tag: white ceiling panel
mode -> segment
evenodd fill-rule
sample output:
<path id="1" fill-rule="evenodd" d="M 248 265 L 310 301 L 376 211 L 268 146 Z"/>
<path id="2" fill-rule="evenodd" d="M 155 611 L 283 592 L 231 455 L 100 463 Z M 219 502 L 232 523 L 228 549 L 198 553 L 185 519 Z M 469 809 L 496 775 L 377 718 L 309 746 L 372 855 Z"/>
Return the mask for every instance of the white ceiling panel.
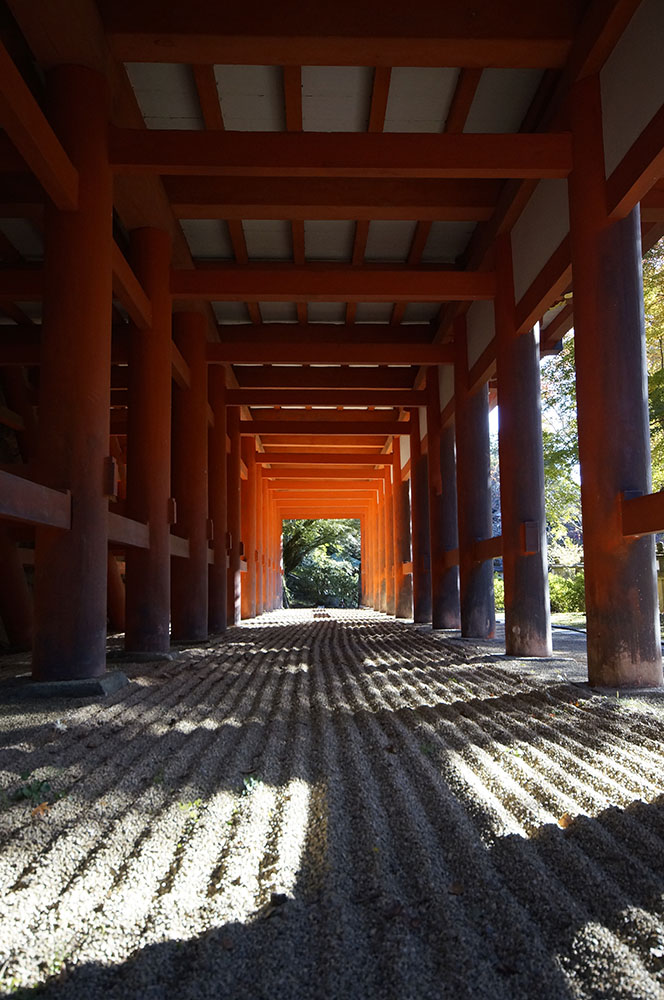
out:
<path id="1" fill-rule="evenodd" d="M 264 323 L 297 323 L 297 311 L 295 303 L 287 302 L 260 302 L 259 305 L 262 319 Z"/>
<path id="2" fill-rule="evenodd" d="M 302 66 L 302 114 L 304 131 L 329 132 L 349 132 L 366 131 L 368 125 L 373 83 L 373 69 L 366 67 Z"/>
<path id="3" fill-rule="evenodd" d="M 332 323 L 341 324 L 345 323 L 346 311 L 346 305 L 342 303 L 312 302 L 307 305 L 308 313 L 308 321 L 312 323 Z"/>
<path id="4" fill-rule="evenodd" d="M 418 303 L 408 303 L 405 308 L 402 320 L 402 324 L 419 324 L 430 321 L 435 318 L 439 311 L 440 307 L 440 303 L 431 303 L 422 302 Z"/>
<path id="5" fill-rule="evenodd" d="M 393 307 L 393 303 L 358 303 L 356 309 L 356 323 L 375 323 L 382 324 L 389 323 L 391 318 Z"/>
<path id="6" fill-rule="evenodd" d="M 218 323 L 224 325 L 250 324 L 250 318 L 246 303 L 240 302 L 212 302 L 212 307 Z"/>
<path id="7" fill-rule="evenodd" d="M 20 254 L 27 260 L 42 260 L 44 252 L 43 241 L 41 234 L 30 220 L 19 218 L 5 218 L 0 221 L 0 231 L 4 234 L 15 249 Z"/>
<path id="8" fill-rule="evenodd" d="M 214 70 L 224 123 L 226 130 L 249 131 L 281 131 L 285 129 L 285 110 L 282 69 L 278 66 L 215 65 Z"/>
<path id="9" fill-rule="evenodd" d="M 126 63 L 126 69 L 147 127 L 153 129 L 199 130 L 204 128 L 197 91 L 190 66 L 183 64 L 159 63 Z"/>
<path id="10" fill-rule="evenodd" d="M 292 261 L 292 231 L 290 222 L 282 220 L 243 220 L 243 226 L 247 251 L 250 260 L 261 260 Z"/>
<path id="11" fill-rule="evenodd" d="M 234 260 L 234 253 L 232 243 L 226 222 L 222 220 L 206 220 L 198 219 L 190 220 L 182 219 L 181 225 L 192 255 L 193 259 L 215 259 Z"/>
<path id="12" fill-rule="evenodd" d="M 396 220 L 377 221 L 375 220 L 370 222 L 365 254 L 365 261 L 381 261 L 406 262 L 407 260 L 416 227 L 416 222 Z"/>
<path id="13" fill-rule="evenodd" d="M 454 263 L 456 259 L 465 249 L 476 225 L 474 222 L 455 222 L 433 221 L 421 258 L 423 263 Z"/>
<path id="14" fill-rule="evenodd" d="M 354 221 L 336 220 L 306 220 L 304 224 L 305 256 L 307 260 L 324 260 L 346 262 L 350 262 L 352 257 L 355 229 Z"/>
<path id="15" fill-rule="evenodd" d="M 459 70 L 455 68 L 426 68 L 396 67 L 392 70 L 386 113 L 384 132 L 439 133 L 443 131 L 458 78 Z"/>
<path id="16" fill-rule="evenodd" d="M 494 133 L 517 132 L 534 97 L 543 75 L 542 71 L 537 69 L 506 69 L 484 69 L 467 120 L 464 131 L 471 133 Z"/>

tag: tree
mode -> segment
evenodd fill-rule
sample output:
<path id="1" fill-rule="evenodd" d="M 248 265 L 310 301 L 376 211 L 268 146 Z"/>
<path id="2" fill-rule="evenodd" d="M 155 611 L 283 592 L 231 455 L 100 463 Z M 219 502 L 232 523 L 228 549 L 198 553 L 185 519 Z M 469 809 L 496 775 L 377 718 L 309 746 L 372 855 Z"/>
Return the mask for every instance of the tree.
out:
<path id="1" fill-rule="evenodd" d="M 647 361 L 653 484 L 653 490 L 664 489 L 664 239 L 651 249 L 644 257 L 643 266 Z"/>
<path id="2" fill-rule="evenodd" d="M 360 522 L 354 519 L 300 519 L 283 521 L 283 551 L 285 590 L 288 603 L 298 606 L 358 607 L 358 594 L 361 551 Z"/>
<path id="3" fill-rule="evenodd" d="M 571 333 L 564 339 L 562 350 L 559 354 L 544 359 L 541 368 L 543 441 L 545 487 L 545 506 L 549 541 L 554 542 L 569 537 L 577 543 L 581 537 L 581 512 L 580 485 L 578 471 L 578 456 L 574 338 Z"/>

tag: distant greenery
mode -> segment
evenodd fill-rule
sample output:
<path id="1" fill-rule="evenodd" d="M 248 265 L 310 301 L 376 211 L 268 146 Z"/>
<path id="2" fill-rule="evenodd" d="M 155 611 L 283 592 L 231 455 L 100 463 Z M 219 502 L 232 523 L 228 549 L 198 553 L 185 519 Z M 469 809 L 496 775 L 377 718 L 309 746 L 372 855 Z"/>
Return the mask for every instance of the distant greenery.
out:
<path id="1" fill-rule="evenodd" d="M 360 521 L 355 519 L 296 519 L 283 521 L 283 546 L 285 603 L 293 607 L 357 607 L 359 603 L 359 579 L 361 548 Z"/>
<path id="2" fill-rule="evenodd" d="M 554 574 L 549 574 L 550 605 L 552 612 L 585 612 L 584 574 L 578 571 L 573 577 L 567 578 Z"/>

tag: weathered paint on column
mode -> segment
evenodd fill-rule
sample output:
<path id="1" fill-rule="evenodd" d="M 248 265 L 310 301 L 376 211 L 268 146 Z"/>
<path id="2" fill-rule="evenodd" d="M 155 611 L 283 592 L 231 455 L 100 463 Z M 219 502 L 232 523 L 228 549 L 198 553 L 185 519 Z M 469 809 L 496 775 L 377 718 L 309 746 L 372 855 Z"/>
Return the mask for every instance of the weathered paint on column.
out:
<path id="1" fill-rule="evenodd" d="M 108 114 L 106 83 L 100 75 L 82 66 L 63 66 L 51 71 L 46 85 L 50 121 L 79 172 L 79 198 L 77 211 L 59 211 L 47 202 L 45 214 L 44 312 L 41 342 L 39 476 L 46 485 L 72 491 L 73 519 L 70 531 L 41 527 L 36 530 L 35 583 L 35 628 L 32 677 L 39 680 L 66 680 L 99 676 L 105 672 L 106 652 L 108 501 L 104 493 L 104 466 L 109 444 L 112 265 L 112 179 L 107 152 Z"/>
<path id="2" fill-rule="evenodd" d="M 505 600 L 505 642 L 507 654 L 517 656 L 550 656 L 552 651 L 548 576 L 541 411 L 539 339 L 536 329 L 517 336 L 516 329 L 511 241 L 507 235 L 499 238 L 496 250 L 497 291 L 495 301 L 499 419 L 500 486 Z"/>
<path id="3" fill-rule="evenodd" d="M 172 480 L 177 509 L 176 533 L 189 539 L 189 558 L 173 558 L 172 563 L 172 635 L 174 639 L 205 639 L 208 634 L 208 481 L 207 466 L 208 432 L 206 340 L 206 321 L 203 314 L 188 312 L 174 315 L 174 339 L 190 369 L 190 388 L 175 390 L 173 402 L 172 450 Z"/>
<path id="4" fill-rule="evenodd" d="M 618 687 L 661 685 L 662 671 L 653 537 L 626 538 L 621 534 L 621 493 L 649 493 L 651 488 L 640 239 L 638 207 L 626 219 L 612 223 L 606 213 L 600 86 L 597 77 L 588 77 L 575 86 L 570 105 L 573 140 L 573 171 L 569 179 L 579 446 L 583 521 L 589 681 L 592 685 Z"/>
<path id="5" fill-rule="evenodd" d="M 393 445 L 393 481 L 395 576 L 395 615 L 399 618 L 412 618 L 412 590 L 411 575 L 403 573 L 403 564 L 411 561 L 410 544 L 410 515 L 408 503 L 408 484 L 402 481 L 401 468 L 401 439 L 396 435 Z"/>
<path id="6" fill-rule="evenodd" d="M 126 619 L 125 649 L 133 651 L 163 653 L 170 648 L 171 567 L 168 501 L 171 494 L 171 414 L 172 354 L 170 278 L 171 241 L 168 233 L 152 228 L 133 231 L 130 240 L 131 264 L 151 302 L 153 324 L 147 331 L 131 326 L 128 345 L 129 350 L 127 432 L 127 489 L 126 506 L 128 517 L 150 525 L 150 545 L 148 549 L 128 548 L 126 554 Z"/>
<path id="7" fill-rule="evenodd" d="M 429 532 L 428 489 L 428 466 L 427 455 L 422 453 L 420 434 L 420 416 L 418 408 L 411 408 L 410 414 L 411 505 L 413 573 L 412 577 L 414 621 L 421 623 L 432 622 L 431 584 L 431 562 Z"/>
<path id="8" fill-rule="evenodd" d="M 493 560 L 478 561 L 474 555 L 474 543 L 492 537 L 490 478 L 490 453 L 488 419 L 488 387 L 486 383 L 470 394 L 468 387 L 467 343 L 465 317 L 460 317 L 455 324 L 455 413 L 457 456 L 457 479 L 461 627 L 462 636 L 485 638 L 492 636 L 495 630 L 495 614 L 493 584 Z"/>
<path id="9" fill-rule="evenodd" d="M 227 505 L 228 531 L 230 538 L 228 581 L 228 624 L 238 624 L 241 619 L 241 533 L 241 441 L 239 424 L 240 420 L 240 407 L 231 405 L 227 410 L 227 429 L 230 442 L 230 450 L 227 457 L 227 480 L 228 492 Z"/>
<path id="10" fill-rule="evenodd" d="M 242 457 L 247 469 L 247 479 L 242 482 L 242 509 L 241 514 L 243 543 L 247 567 L 246 572 L 242 574 L 241 592 L 242 600 L 242 619 L 253 618 L 256 613 L 256 562 L 255 555 L 256 545 L 257 485 L 255 452 L 255 438 L 245 436 L 242 440 Z"/>
<path id="11" fill-rule="evenodd" d="M 32 599 L 21 558 L 20 552 L 10 526 L 5 523 L 0 523 L 0 615 L 12 650 L 18 651 L 29 650 L 32 644 L 33 626 L 33 612 Z"/>
<path id="12" fill-rule="evenodd" d="M 427 374 L 427 390 L 428 394 L 427 415 L 429 507 L 432 589 L 432 624 L 435 629 L 458 628 L 460 623 L 458 576 L 458 566 L 450 566 L 446 559 L 446 553 L 457 548 L 456 529 L 456 479 L 454 465 L 454 440 L 452 435 L 452 468 L 450 469 L 449 454 L 446 449 L 444 471 L 443 464 L 441 416 L 438 367 L 430 367 Z M 448 447 L 448 434 L 444 440 Z"/>
<path id="13" fill-rule="evenodd" d="M 209 512 L 212 525 L 214 562 L 209 568 L 209 630 L 213 633 L 222 633 L 227 627 L 227 520 L 227 437 L 225 372 L 222 366 L 210 365 L 208 372 L 208 383 L 209 399 L 215 421 L 209 432 L 208 476 L 209 480 Z"/>
<path id="14" fill-rule="evenodd" d="M 107 569 L 107 606 L 108 626 L 112 632 L 123 632 L 125 628 L 126 615 L 125 610 L 125 586 L 117 558 L 113 553 L 109 551 Z"/>

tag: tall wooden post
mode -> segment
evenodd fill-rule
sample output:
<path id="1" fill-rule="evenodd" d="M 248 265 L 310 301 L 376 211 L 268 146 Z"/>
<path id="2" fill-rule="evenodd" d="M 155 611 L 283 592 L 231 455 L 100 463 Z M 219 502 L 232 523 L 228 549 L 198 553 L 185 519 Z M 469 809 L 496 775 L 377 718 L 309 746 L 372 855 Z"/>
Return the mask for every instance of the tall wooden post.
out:
<path id="1" fill-rule="evenodd" d="M 431 560 L 429 530 L 428 491 L 428 470 L 427 455 L 422 453 L 420 434 L 420 416 L 418 408 L 411 408 L 410 414 L 411 505 L 413 573 L 412 577 L 413 595 L 413 616 L 415 622 L 423 623 L 432 621 L 431 582 Z"/>
<path id="2" fill-rule="evenodd" d="M 227 563 L 227 434 L 225 373 L 222 366 L 210 365 L 208 373 L 208 388 L 214 423 L 209 432 L 209 473 L 209 510 L 212 526 L 214 562 L 209 568 L 209 630 L 213 633 L 221 633 L 227 628 L 227 582 L 228 578 Z"/>
<path id="3" fill-rule="evenodd" d="M 380 610 L 380 578 L 379 555 L 379 515 L 378 498 L 371 506 L 370 523 L 371 555 L 372 575 L 371 598 L 371 605 L 374 610 Z"/>
<path id="4" fill-rule="evenodd" d="M 492 536 L 491 498 L 490 489 L 490 453 L 488 419 L 488 387 L 485 383 L 473 392 L 468 391 L 467 341 L 465 317 L 459 317 L 455 324 L 455 414 L 457 449 L 457 479 L 461 626 L 462 636 L 485 638 L 492 636 L 495 630 L 495 613 L 493 583 L 493 560 L 477 560 L 474 549 L 475 543 Z"/>
<path id="5" fill-rule="evenodd" d="M 33 626 L 33 617 L 32 596 L 29 589 L 19 550 L 9 524 L 0 522 L 0 613 L 12 650 L 29 650 L 32 644 Z"/>
<path id="6" fill-rule="evenodd" d="M 49 486 L 71 490 L 73 511 L 71 530 L 65 531 L 40 526 L 36 532 L 35 579 L 35 629 L 33 653 L 33 678 L 41 680 L 64 680 L 97 677 L 105 672 L 107 593 L 108 500 L 104 493 L 104 467 L 109 445 L 112 266 L 112 177 L 108 161 L 108 110 L 106 84 L 100 75 L 81 66 L 62 66 L 49 72 L 47 91 L 50 120 L 79 173 L 78 210 L 63 212 L 48 204 L 45 213 L 44 311 L 41 344 L 40 419 L 40 475 Z"/>
<path id="7" fill-rule="evenodd" d="M 242 457 L 247 469 L 247 479 L 243 482 L 242 491 L 242 510 L 241 515 L 243 539 L 246 563 L 246 571 L 243 575 L 241 587 L 242 609 L 242 618 L 253 618 L 256 614 L 256 540 L 257 488 L 255 438 L 245 436 L 242 440 Z"/>
<path id="8" fill-rule="evenodd" d="M 174 397 L 172 439 L 173 466 L 172 471 L 173 492 L 177 506 L 177 532 L 189 539 L 189 558 L 174 558 L 172 565 L 172 635 L 174 639 L 206 639 L 208 632 L 208 486 L 207 463 L 208 433 L 206 339 L 206 320 L 202 313 L 185 312 L 174 315 L 174 339 L 189 367 L 191 383 L 189 389 L 177 389 Z"/>
<path id="9" fill-rule="evenodd" d="M 550 656 L 552 651 L 548 578 L 541 411 L 539 339 L 535 329 L 517 336 L 516 329 L 511 243 L 509 235 L 499 238 L 496 253 L 497 289 L 495 301 L 499 420 L 500 487 L 505 597 L 505 641 L 507 654 L 517 656 Z"/>
<path id="10" fill-rule="evenodd" d="M 440 462 L 442 489 L 439 508 L 440 526 L 440 544 L 443 555 L 442 578 L 439 584 L 441 593 L 440 612 L 439 620 L 443 628 L 459 628 L 461 623 L 458 553 L 459 542 L 458 533 L 456 457 L 455 448 L 455 431 L 454 422 L 450 421 L 440 431 Z"/>
<path id="11" fill-rule="evenodd" d="M 573 144 L 573 170 L 569 180 L 572 264 L 573 270 L 578 426 L 583 521 L 589 681 L 592 685 L 618 687 L 661 685 L 662 671 L 653 537 L 625 538 L 621 530 L 621 494 L 650 493 L 651 486 L 639 219 L 638 208 L 620 222 L 611 222 L 607 216 L 600 87 L 598 78 L 593 75 L 576 84 L 570 103 Z"/>
<path id="12" fill-rule="evenodd" d="M 385 467 L 385 510 L 386 544 L 386 612 L 394 617 L 396 613 L 395 551 L 394 526 L 394 489 L 392 479 L 392 465 Z"/>
<path id="13" fill-rule="evenodd" d="M 227 480 L 228 493 L 227 502 L 228 531 L 230 538 L 229 554 L 227 619 L 229 623 L 239 624 L 241 617 L 241 489 L 241 459 L 240 410 L 239 406 L 229 406 L 227 410 L 227 429 L 230 441 L 227 466 L 228 473 Z"/>
<path id="14" fill-rule="evenodd" d="M 130 242 L 132 266 L 151 302 L 152 324 L 148 331 L 132 327 L 129 338 L 129 382 L 127 428 L 127 484 L 126 509 L 129 517 L 149 524 L 150 544 L 148 549 L 128 548 L 126 554 L 126 612 L 125 649 L 133 651 L 164 653 L 170 648 L 171 565 L 168 502 L 171 492 L 171 417 L 172 353 L 170 275 L 171 243 L 168 233 L 152 228 L 132 231 Z"/>
<path id="15" fill-rule="evenodd" d="M 256 530 L 255 553 L 255 614 L 260 615 L 263 611 L 263 577 L 264 573 L 263 564 L 263 493 L 262 466 L 255 464 L 254 472 L 256 479 Z"/>
<path id="16" fill-rule="evenodd" d="M 427 418 L 429 493 L 429 514 L 431 557 L 432 595 L 432 624 L 435 629 L 458 628 L 460 621 L 458 577 L 458 568 L 448 564 L 446 553 L 457 548 L 456 529 L 456 479 L 454 465 L 454 439 L 452 435 L 452 465 L 450 469 L 449 434 L 445 433 L 445 452 L 443 456 L 443 434 L 441 418 L 438 368 L 430 367 L 427 373 Z"/>
<path id="17" fill-rule="evenodd" d="M 395 616 L 401 618 L 410 618 L 412 614 L 412 594 L 411 575 L 403 573 L 403 564 L 410 562 L 410 515 L 408 507 L 408 484 L 402 481 L 401 472 L 401 438 L 395 435 L 393 446 L 393 493 L 394 515 L 393 521 L 394 533 L 395 585 Z"/>

